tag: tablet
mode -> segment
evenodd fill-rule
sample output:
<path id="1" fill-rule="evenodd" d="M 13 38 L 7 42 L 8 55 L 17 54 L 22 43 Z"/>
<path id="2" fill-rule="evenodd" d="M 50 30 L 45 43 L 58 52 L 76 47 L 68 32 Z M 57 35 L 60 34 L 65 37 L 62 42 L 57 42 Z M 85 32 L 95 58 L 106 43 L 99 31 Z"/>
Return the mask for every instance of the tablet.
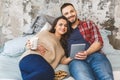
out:
<path id="1" fill-rule="evenodd" d="M 75 54 L 76 54 L 81 51 L 84 51 L 85 49 L 85 44 L 73 44 L 71 45 L 70 56 L 72 58 L 74 58 Z"/>

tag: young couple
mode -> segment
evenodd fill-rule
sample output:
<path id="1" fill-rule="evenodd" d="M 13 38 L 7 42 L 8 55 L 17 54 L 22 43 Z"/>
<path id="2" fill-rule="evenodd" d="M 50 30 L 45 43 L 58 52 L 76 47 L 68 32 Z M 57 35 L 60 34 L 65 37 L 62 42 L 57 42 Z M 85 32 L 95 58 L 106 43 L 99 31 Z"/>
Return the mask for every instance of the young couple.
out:
<path id="1" fill-rule="evenodd" d="M 23 54 L 19 64 L 23 80 L 54 80 L 54 70 L 59 64 L 60 63 L 64 64 L 68 64 L 70 73 L 74 78 L 76 80 L 114 80 L 113 77 L 113 75 L 111 65 L 109 61 L 106 56 L 102 53 L 101 54 L 101 49 L 103 45 L 103 41 L 99 31 L 96 25 L 91 21 L 82 21 L 77 17 L 77 13 L 74 7 L 71 3 L 64 3 L 61 7 L 61 12 L 63 16 L 61 16 L 55 19 L 54 23 L 53 21 L 52 29 L 49 31 L 44 31 L 40 32 L 35 36 L 39 37 L 37 50 L 34 50 L 34 51 L 30 49 L 28 50 Z M 79 44 L 82 43 L 86 44 L 85 51 L 79 52 L 75 55 L 74 59 L 71 59 L 69 56 L 70 50 L 71 48 L 71 44 Z M 69 27 L 69 21 L 71 25 Z M 68 56 L 69 57 L 66 57 L 66 53 Z"/>

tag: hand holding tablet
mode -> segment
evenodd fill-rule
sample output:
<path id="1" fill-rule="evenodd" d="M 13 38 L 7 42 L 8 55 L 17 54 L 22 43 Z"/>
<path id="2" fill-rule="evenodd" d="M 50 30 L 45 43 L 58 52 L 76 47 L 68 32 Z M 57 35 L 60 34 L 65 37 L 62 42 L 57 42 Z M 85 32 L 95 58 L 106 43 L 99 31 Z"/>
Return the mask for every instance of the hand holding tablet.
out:
<path id="1" fill-rule="evenodd" d="M 71 46 L 70 57 L 73 58 L 74 58 L 74 57 L 78 52 L 86 50 L 85 49 L 85 44 L 72 44 Z"/>

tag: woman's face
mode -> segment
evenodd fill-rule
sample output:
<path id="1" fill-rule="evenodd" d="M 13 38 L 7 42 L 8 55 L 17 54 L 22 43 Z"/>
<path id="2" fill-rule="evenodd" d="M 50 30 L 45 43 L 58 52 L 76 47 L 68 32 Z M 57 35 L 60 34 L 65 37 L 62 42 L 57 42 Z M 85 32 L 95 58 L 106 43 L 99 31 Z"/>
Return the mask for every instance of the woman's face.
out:
<path id="1" fill-rule="evenodd" d="M 66 33 L 67 31 L 67 25 L 68 27 L 67 22 L 65 19 L 59 19 L 55 27 L 55 35 L 60 36 Z"/>

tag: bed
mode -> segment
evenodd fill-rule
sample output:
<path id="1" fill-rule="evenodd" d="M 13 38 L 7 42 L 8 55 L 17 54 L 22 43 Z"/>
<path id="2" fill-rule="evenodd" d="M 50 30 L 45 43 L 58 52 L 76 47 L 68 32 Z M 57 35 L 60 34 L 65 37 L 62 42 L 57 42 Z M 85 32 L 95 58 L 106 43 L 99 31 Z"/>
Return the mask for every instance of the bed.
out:
<path id="1" fill-rule="evenodd" d="M 23 33 L 23 35 L 21 35 L 21 36 L 5 42 L 4 45 L 0 46 L 0 80 L 22 80 L 18 64 L 19 60 L 20 57 L 25 50 L 25 45 L 27 40 L 31 38 L 34 34 L 41 30 L 48 29 L 50 28 L 50 24 L 48 23 L 52 23 L 51 20 L 52 22 L 54 18 L 46 15 L 42 15 L 38 17 L 37 17 L 35 21 L 33 23 L 31 27 L 31 30 L 27 30 L 29 31 Z M 114 73 L 115 80 L 120 80 L 120 76 L 119 78 L 120 72 L 120 63 L 119 65 L 120 59 L 119 60 L 120 56 L 120 50 L 115 50 L 109 43 L 107 36 L 108 34 L 109 36 L 110 32 L 104 29 L 100 30 L 102 36 L 105 44 L 104 45 L 103 49 L 102 49 L 106 54 L 106 55 L 109 59 L 112 65 Z M 58 70 L 63 70 L 67 72 L 69 76 L 70 74 L 68 70 L 68 66 L 66 65 L 59 65 L 57 69 L 56 68 L 56 72 Z M 70 76 L 64 79 L 65 80 L 75 80 Z"/>

